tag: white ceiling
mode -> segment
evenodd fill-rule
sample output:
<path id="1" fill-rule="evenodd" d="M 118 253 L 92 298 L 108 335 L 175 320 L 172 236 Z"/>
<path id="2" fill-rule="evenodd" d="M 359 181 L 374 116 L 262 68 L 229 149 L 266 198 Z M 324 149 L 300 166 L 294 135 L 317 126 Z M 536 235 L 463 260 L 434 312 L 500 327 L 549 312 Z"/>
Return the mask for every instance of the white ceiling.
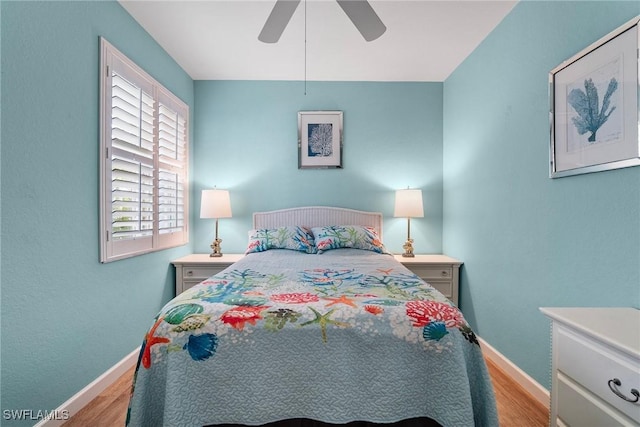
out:
<path id="1" fill-rule="evenodd" d="M 257 38 L 276 0 L 118 0 L 121 4 L 194 80 L 288 80 L 333 81 L 444 81 L 512 9 L 517 0 L 443 0 L 370 0 L 371 5 L 386 26 L 388 30 L 376 41 L 366 42 L 339 6 L 334 0 L 302 0 L 277 44 L 260 43 Z M 305 11 L 306 15 L 306 53 L 305 48 Z"/>

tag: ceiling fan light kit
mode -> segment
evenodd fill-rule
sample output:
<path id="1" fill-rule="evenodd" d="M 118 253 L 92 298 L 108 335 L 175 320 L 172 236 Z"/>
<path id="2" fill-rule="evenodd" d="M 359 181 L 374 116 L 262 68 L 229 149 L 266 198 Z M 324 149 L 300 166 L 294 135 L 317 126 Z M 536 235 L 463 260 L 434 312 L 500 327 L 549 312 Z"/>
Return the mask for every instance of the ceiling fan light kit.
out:
<path id="1" fill-rule="evenodd" d="M 355 26 L 367 42 L 372 41 L 380 37 L 386 31 L 386 27 L 380 19 L 367 0 L 336 0 L 339 5 Z M 265 43 L 275 43 L 279 40 L 300 2 L 300 0 L 277 0 L 258 37 L 259 40 Z"/>

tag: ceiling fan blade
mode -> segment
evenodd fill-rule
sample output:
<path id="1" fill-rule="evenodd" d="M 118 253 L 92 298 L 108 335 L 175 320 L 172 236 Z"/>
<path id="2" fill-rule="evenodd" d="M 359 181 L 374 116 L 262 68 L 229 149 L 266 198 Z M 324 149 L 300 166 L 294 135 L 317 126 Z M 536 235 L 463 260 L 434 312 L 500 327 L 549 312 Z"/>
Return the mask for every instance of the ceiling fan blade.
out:
<path id="1" fill-rule="evenodd" d="M 367 0 L 337 0 L 337 2 L 362 35 L 366 41 L 371 41 L 376 39 L 382 35 L 386 30 L 386 26 L 382 22 Z"/>
<path id="2" fill-rule="evenodd" d="M 277 0 L 269 16 L 266 21 L 264 26 L 258 37 L 259 40 L 265 43 L 275 43 L 278 41 L 301 0 Z"/>

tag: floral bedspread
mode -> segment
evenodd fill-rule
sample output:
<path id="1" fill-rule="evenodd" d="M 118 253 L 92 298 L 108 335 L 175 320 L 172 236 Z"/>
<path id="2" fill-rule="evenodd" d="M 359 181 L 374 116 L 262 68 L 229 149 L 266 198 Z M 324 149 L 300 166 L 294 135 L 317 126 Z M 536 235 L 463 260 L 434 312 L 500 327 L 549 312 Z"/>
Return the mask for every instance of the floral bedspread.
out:
<path id="1" fill-rule="evenodd" d="M 158 314 L 144 339 L 135 375 L 127 422 L 131 426 L 200 426 L 214 424 L 258 425 L 289 418 L 311 418 L 330 423 L 343 423 L 360 420 L 382 423 L 417 417 L 430 417 L 444 426 L 498 426 L 493 390 L 477 339 L 460 311 L 441 294 L 416 276 L 391 256 L 357 249 L 340 249 L 318 254 L 308 254 L 287 250 L 272 250 L 248 255 L 237 263 L 173 299 Z"/>

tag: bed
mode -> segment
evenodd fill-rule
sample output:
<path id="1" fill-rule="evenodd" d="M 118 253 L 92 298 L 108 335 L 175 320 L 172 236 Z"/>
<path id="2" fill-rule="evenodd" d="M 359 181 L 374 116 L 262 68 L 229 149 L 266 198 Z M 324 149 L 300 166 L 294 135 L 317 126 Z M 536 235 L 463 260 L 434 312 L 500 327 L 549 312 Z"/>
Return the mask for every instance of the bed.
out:
<path id="1" fill-rule="evenodd" d="M 459 310 L 449 300 L 394 259 L 383 246 L 382 214 L 330 207 L 302 207 L 254 214 L 245 257 L 230 267 L 177 296 L 161 309 L 144 338 L 134 378 L 127 420 L 128 426 L 208 426 L 255 425 L 281 426 L 372 425 L 415 426 L 498 426 L 493 390 L 477 338 Z"/>

